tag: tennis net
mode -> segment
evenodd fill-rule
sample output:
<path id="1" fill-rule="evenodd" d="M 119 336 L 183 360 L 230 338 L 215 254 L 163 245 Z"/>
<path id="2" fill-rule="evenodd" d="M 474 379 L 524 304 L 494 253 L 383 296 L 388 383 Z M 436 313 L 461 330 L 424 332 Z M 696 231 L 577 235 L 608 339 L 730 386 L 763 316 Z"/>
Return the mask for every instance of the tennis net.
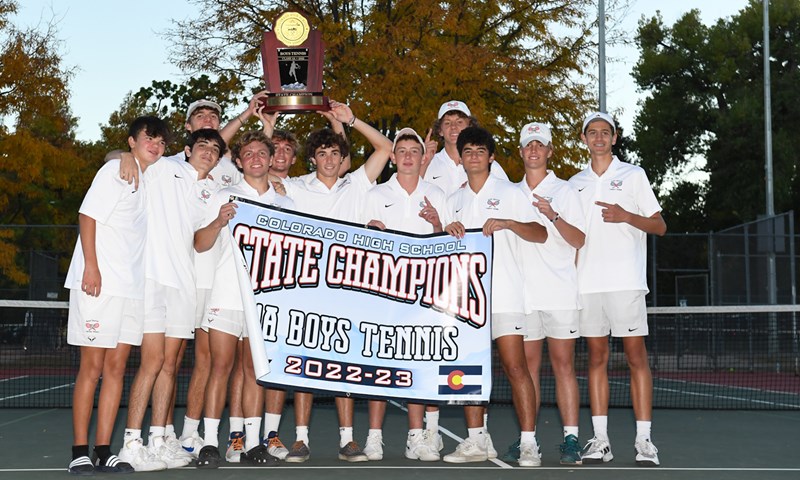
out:
<path id="1" fill-rule="evenodd" d="M 654 383 L 654 408 L 726 409 L 762 409 L 783 410 L 800 409 L 800 340 L 798 336 L 798 305 L 780 306 L 692 307 L 661 307 L 648 309 L 650 336 L 646 339 Z M 71 406 L 72 389 L 79 362 L 79 350 L 66 344 L 67 302 L 0 300 L 0 407 L 49 408 Z M 609 369 L 611 407 L 630 407 L 630 379 L 620 339 L 611 339 Z M 576 345 L 576 367 L 581 393 L 581 405 L 588 406 L 586 342 L 579 340 Z M 495 357 L 492 402 L 511 403 L 511 389 Z M 542 405 L 555 405 L 555 384 L 545 350 L 541 383 Z M 178 380 L 178 405 L 185 404 L 193 354 L 191 347 L 187 350 Z M 129 362 L 127 388 L 139 362 L 139 350 L 134 348 Z"/>

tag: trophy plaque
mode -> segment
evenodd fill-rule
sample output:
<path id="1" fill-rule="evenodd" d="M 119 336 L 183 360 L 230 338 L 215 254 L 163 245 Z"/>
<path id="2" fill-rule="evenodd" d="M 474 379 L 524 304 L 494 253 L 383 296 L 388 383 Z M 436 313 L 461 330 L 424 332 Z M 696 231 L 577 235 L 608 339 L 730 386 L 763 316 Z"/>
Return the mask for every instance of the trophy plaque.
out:
<path id="1" fill-rule="evenodd" d="M 308 21 L 301 13 L 289 11 L 280 15 L 274 23 L 272 31 L 264 33 L 261 49 L 265 80 L 269 93 L 264 103 L 264 110 L 268 112 L 297 113 L 313 111 L 330 111 L 329 99 L 322 95 L 322 82 L 324 51 L 325 47 L 319 31 L 310 28 Z"/>

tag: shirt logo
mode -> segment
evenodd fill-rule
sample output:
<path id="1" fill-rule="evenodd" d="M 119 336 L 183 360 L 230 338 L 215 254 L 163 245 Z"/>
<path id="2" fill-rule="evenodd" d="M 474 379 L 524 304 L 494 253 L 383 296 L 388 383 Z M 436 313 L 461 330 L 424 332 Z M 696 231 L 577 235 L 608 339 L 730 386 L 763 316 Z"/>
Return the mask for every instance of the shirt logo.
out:
<path id="1" fill-rule="evenodd" d="M 221 179 L 224 186 L 229 186 L 231 185 L 233 181 L 231 176 L 229 175 L 222 175 Z"/>
<path id="2" fill-rule="evenodd" d="M 350 184 L 350 179 L 348 178 L 350 177 L 346 178 L 338 185 L 337 190 L 338 191 L 340 191 L 348 185 Z"/>
<path id="3" fill-rule="evenodd" d="M 394 204 L 392 203 L 388 204 L 385 204 L 384 207 L 387 208 L 391 207 Z"/>
<path id="4" fill-rule="evenodd" d="M 432 180 L 436 180 L 437 179 L 442 177 L 440 176 L 432 176 Z"/>
<path id="5" fill-rule="evenodd" d="M 211 197 L 211 193 L 210 191 L 206 189 L 202 189 L 200 193 L 200 198 L 203 202 L 207 202 L 207 200 Z"/>
<path id="6" fill-rule="evenodd" d="M 586 187 L 581 187 L 583 188 L 579 188 L 578 191 L 578 192 L 582 192 Z"/>
<path id="7" fill-rule="evenodd" d="M 613 190 L 621 191 L 622 189 L 623 181 L 618 179 L 617 179 L 610 181 L 610 189 Z"/>
<path id="8" fill-rule="evenodd" d="M 425 206 L 426 206 L 424 201 L 420 201 L 419 203 L 419 207 L 421 208 L 425 208 Z"/>
<path id="9" fill-rule="evenodd" d="M 487 200 L 487 209 L 496 210 L 498 210 L 500 204 L 500 200 L 496 198 L 491 198 Z"/>

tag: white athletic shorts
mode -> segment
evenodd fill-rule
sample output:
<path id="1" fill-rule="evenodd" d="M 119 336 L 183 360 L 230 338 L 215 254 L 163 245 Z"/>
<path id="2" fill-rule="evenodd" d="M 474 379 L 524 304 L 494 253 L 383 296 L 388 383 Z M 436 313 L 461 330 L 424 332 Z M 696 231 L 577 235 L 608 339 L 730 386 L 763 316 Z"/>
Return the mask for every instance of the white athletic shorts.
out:
<path id="1" fill-rule="evenodd" d="M 212 329 L 226 333 L 241 339 L 248 337 L 247 329 L 245 323 L 244 311 L 216 308 L 208 308 L 203 320 L 201 327 L 206 331 Z"/>
<path id="2" fill-rule="evenodd" d="M 176 288 L 160 284 L 150 279 L 146 279 L 144 303 L 145 307 L 145 316 L 144 333 L 164 333 L 166 337 L 189 339 L 194 339 L 196 299 L 196 291 L 184 292 Z"/>
<path id="3" fill-rule="evenodd" d="M 493 340 L 503 336 L 512 335 L 516 335 L 525 336 L 527 331 L 525 324 L 525 315 L 521 313 L 498 313 L 496 314 L 492 314 L 491 320 L 492 328 L 492 338 Z"/>
<path id="4" fill-rule="evenodd" d="M 206 304 L 212 289 L 198 288 L 196 293 L 197 293 L 195 313 L 195 328 L 201 328 L 207 309 L 207 305 Z"/>
<path id="5" fill-rule="evenodd" d="M 646 292 L 642 290 L 633 290 L 631 291 L 620 291 L 585 294 L 580 294 L 580 302 L 583 307 L 579 314 L 580 320 L 579 328 L 582 337 L 600 337 L 609 335 L 617 337 L 648 336 L 647 314 L 645 298 Z"/>
<path id="6" fill-rule="evenodd" d="M 67 342 L 71 345 L 107 348 L 116 348 L 118 343 L 140 346 L 142 342 L 144 323 L 144 305 L 142 300 L 122 297 L 110 296 L 102 293 L 97 297 L 91 296 L 77 289 L 70 289 Z"/>
<path id="7" fill-rule="evenodd" d="M 526 315 L 526 320 L 527 333 L 524 341 L 535 341 L 544 339 L 544 337 L 558 339 L 571 339 L 580 337 L 579 328 L 579 310 L 550 310 L 548 311 L 535 311 Z"/>

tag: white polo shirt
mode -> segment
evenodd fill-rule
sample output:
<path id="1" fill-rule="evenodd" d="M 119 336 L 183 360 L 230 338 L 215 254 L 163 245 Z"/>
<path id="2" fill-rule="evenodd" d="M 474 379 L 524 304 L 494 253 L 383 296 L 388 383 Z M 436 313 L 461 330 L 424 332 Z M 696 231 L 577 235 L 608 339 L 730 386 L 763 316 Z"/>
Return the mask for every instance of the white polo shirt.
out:
<path id="1" fill-rule="evenodd" d="M 481 190 L 476 193 L 466 184 L 447 199 L 447 217 L 451 222 L 459 221 L 467 228 L 481 228 L 489 218 L 510 219 L 525 223 L 536 220 L 536 215 L 522 192 L 515 184 L 489 176 Z M 494 251 L 492 289 L 492 313 L 525 313 L 525 306 L 523 291 L 523 277 L 519 266 L 520 242 L 525 242 L 511 231 L 504 229 L 493 234 Z"/>
<path id="2" fill-rule="evenodd" d="M 556 225 L 540 213 L 533 203 L 538 202 L 533 193 L 550 201 L 553 210 L 560 215 L 559 221 L 565 221 L 582 231 L 586 230 L 583 211 L 577 191 L 566 181 L 559 178 L 549 169 L 547 175 L 532 191 L 528 185 L 525 178 L 517 184 L 538 216 L 538 221 L 547 227 L 548 237 L 545 243 L 520 242 L 522 269 L 525 281 L 526 313 L 534 311 L 573 310 L 579 309 L 577 277 L 577 272 L 575 264 L 576 250 L 563 238 Z"/>
<path id="3" fill-rule="evenodd" d="M 424 180 L 437 186 L 444 191 L 446 197 L 450 196 L 467 181 L 467 176 L 466 172 L 461 164 L 457 164 L 453 161 L 444 148 L 434 155 L 424 175 Z M 508 177 L 501 165 L 496 160 L 491 164 L 490 175 L 498 179 L 508 180 Z"/>
<path id="4" fill-rule="evenodd" d="M 234 253 L 235 243 L 229 227 L 221 229 L 212 248 L 205 253 L 214 259 L 215 266 L 211 291 L 206 303 L 209 308 L 219 308 L 242 311 L 243 307 L 236 270 Z M 231 196 L 236 196 L 267 205 L 271 205 L 293 210 L 294 204 L 290 198 L 278 195 L 272 187 L 261 195 L 244 180 L 236 185 L 219 190 L 214 196 L 207 208 L 204 224 L 208 225 L 217 218 L 221 206 L 229 202 Z M 236 222 L 236 217 L 231 221 Z"/>
<path id="5" fill-rule="evenodd" d="M 366 175 L 365 167 L 363 165 L 356 170 L 338 179 L 333 188 L 329 188 L 317 178 L 316 173 L 311 173 L 297 177 L 291 177 L 283 180 L 288 195 L 294 202 L 296 210 L 325 218 L 356 223 L 361 223 L 362 210 L 366 197 L 367 191 L 374 185 Z"/>
<path id="6" fill-rule="evenodd" d="M 384 223 L 387 229 L 410 233 L 421 234 L 433 233 L 433 226 L 418 215 L 425 206 L 426 197 L 439 214 L 442 226 L 446 226 L 445 197 L 444 192 L 439 188 L 421 179 L 412 193 L 408 194 L 398 181 L 396 172 L 387 182 L 377 185 L 368 191 L 363 210 L 363 215 L 360 222 L 365 224 L 372 220 L 378 220 Z"/>
<path id="7" fill-rule="evenodd" d="M 146 170 L 143 177 L 148 184 L 148 227 L 145 260 L 147 277 L 162 285 L 179 289 L 184 292 L 194 292 L 196 288 L 193 241 L 195 228 L 205 214 L 205 206 L 219 187 L 214 180 L 207 178 L 203 180 L 197 180 L 197 171 L 187 162 L 173 158 L 162 158 Z"/>
<path id="8" fill-rule="evenodd" d="M 619 205 L 627 211 L 646 217 L 650 217 L 661 210 L 644 170 L 637 166 L 621 161 L 614 157 L 607 170 L 599 177 L 591 168 L 591 164 L 568 181 L 576 188 L 583 206 L 586 224 L 586 243 L 579 253 L 577 267 L 580 293 L 592 293 L 637 290 L 648 291 L 646 276 L 646 233 L 626 223 L 605 223 L 602 218 L 602 207 L 595 205 L 596 200 Z"/>
<path id="9" fill-rule="evenodd" d="M 110 160 L 103 165 L 97 173 L 81 204 L 79 212 L 94 219 L 96 223 L 95 248 L 102 281 L 101 292 L 108 295 L 128 298 L 143 299 L 145 280 L 144 256 L 147 227 L 147 193 L 146 182 L 141 182 L 138 190 L 119 177 L 120 160 Z M 85 263 L 80 234 L 79 236 L 66 278 L 65 288 L 81 290 Z"/>

